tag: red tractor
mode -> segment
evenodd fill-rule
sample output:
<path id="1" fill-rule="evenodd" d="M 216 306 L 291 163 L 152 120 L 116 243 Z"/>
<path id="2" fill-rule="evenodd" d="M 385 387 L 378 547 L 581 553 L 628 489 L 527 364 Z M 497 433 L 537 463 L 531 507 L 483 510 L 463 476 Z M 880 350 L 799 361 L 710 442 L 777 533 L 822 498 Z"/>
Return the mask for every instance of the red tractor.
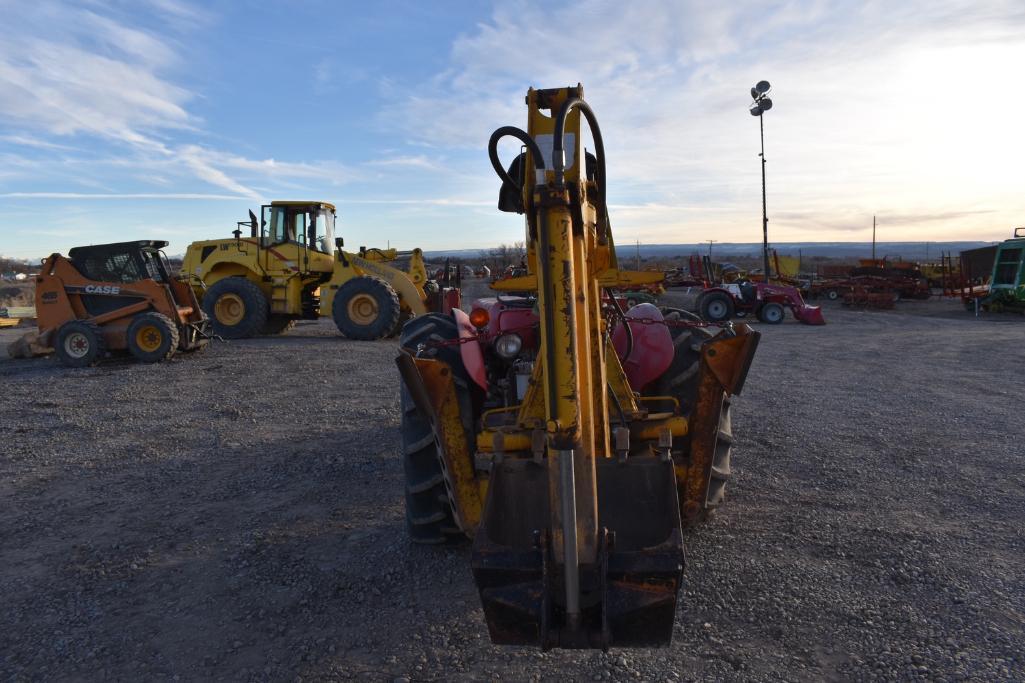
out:
<path id="1" fill-rule="evenodd" d="M 736 316 L 743 317 L 752 313 L 762 322 L 769 324 L 779 324 L 784 320 L 786 307 L 790 309 L 795 319 L 802 323 L 812 325 L 824 325 L 825 321 L 820 308 L 816 306 L 810 306 L 805 303 L 798 289 L 792 286 L 750 281 L 720 284 L 703 291 L 698 300 L 698 309 L 702 318 L 710 322 L 723 322 Z"/>

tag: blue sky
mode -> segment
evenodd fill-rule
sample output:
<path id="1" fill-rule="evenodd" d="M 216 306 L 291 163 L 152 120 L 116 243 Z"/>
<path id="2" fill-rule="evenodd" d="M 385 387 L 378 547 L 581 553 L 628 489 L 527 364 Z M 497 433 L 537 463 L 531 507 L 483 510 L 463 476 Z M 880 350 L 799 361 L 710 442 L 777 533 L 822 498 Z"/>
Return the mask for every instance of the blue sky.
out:
<path id="1" fill-rule="evenodd" d="M 522 221 L 494 209 L 498 186 L 484 151 L 488 135 L 498 125 L 525 125 L 525 89 L 583 83 L 606 137 L 614 227 L 619 242 L 757 241 L 761 236 L 757 120 L 747 113 L 748 89 L 757 79 L 770 79 L 776 106 L 766 115 L 770 232 L 772 241 L 862 241 L 870 237 L 872 214 L 879 215 L 880 240 L 1002 239 L 1025 220 L 1025 89 L 1019 86 L 1025 55 L 1025 7 L 1019 2 L 844 2 L 708 3 L 683 1 L 587 2 L 191 2 L 176 0 L 0 2 L 6 33 L 0 44 L 0 254 L 33 258 L 82 243 L 161 237 L 179 254 L 191 240 L 227 235 L 248 209 L 270 199 L 316 198 L 336 203 L 347 244 L 477 248 L 522 239 Z"/>

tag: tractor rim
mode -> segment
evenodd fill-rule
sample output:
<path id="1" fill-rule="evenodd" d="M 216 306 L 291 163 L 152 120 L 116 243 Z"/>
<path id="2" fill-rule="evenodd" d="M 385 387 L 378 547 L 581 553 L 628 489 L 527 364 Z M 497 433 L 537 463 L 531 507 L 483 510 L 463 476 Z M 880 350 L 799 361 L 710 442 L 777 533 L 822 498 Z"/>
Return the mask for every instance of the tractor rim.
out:
<path id="1" fill-rule="evenodd" d="M 724 303 L 720 301 L 713 301 L 709 303 L 708 310 L 711 317 L 718 318 L 723 318 L 726 314 L 726 307 Z"/>
<path id="2" fill-rule="evenodd" d="M 377 319 L 379 311 L 376 299 L 368 294 L 357 294 L 350 299 L 347 304 L 347 311 L 350 319 L 355 323 L 361 325 L 368 325 L 372 323 Z"/>
<path id="3" fill-rule="evenodd" d="M 776 322 L 782 319 L 782 309 L 775 306 L 769 306 L 764 315 L 768 321 L 772 322 Z"/>
<path id="4" fill-rule="evenodd" d="M 214 314 L 218 322 L 224 325 L 231 326 L 236 325 L 242 321 L 245 315 L 245 304 L 241 297 L 233 293 L 224 293 L 217 300 L 214 307 Z"/>
<path id="5" fill-rule="evenodd" d="M 153 352 L 158 350 L 163 342 L 163 335 L 161 330 L 154 325 L 145 325 L 136 332 L 135 339 L 136 345 L 145 352 Z"/>
<path id="6" fill-rule="evenodd" d="M 76 359 L 85 357 L 89 353 L 90 347 L 90 340 L 84 333 L 78 332 L 73 332 L 64 339 L 64 349 L 68 356 Z"/>

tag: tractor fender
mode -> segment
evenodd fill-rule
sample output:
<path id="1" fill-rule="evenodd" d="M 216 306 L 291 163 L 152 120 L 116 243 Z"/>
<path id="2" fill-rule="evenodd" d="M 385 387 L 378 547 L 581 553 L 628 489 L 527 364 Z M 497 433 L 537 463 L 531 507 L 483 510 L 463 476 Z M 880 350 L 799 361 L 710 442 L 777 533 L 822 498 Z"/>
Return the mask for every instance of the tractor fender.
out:
<path id="1" fill-rule="evenodd" d="M 662 375 L 672 364 L 675 351 L 672 336 L 667 326 L 663 324 L 640 322 L 642 320 L 663 321 L 664 317 L 659 309 L 651 303 L 641 303 L 628 310 L 625 314 L 633 337 L 633 347 L 629 356 L 624 358 L 627 345 L 626 332 L 622 324 L 617 326 L 613 335 L 613 344 L 631 386 L 642 388 Z"/>
<path id="2" fill-rule="evenodd" d="M 470 321 L 468 314 L 457 308 L 453 308 L 452 314 L 456 322 L 459 336 L 461 342 L 459 346 L 461 358 L 468 374 L 474 382 L 486 391 L 488 387 L 486 371 L 482 348 L 478 339 L 477 331 Z"/>

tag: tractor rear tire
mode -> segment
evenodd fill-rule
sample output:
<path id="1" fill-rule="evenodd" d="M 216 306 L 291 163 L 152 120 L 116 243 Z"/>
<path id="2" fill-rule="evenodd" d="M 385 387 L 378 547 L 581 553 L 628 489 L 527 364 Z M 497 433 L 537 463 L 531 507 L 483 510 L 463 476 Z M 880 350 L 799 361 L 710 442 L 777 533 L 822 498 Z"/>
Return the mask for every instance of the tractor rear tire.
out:
<path id="1" fill-rule="evenodd" d="M 126 346 L 133 357 L 140 361 L 150 363 L 168 360 L 172 357 L 178 348 L 180 340 L 178 327 L 166 316 L 155 312 L 145 312 L 134 317 L 127 330 Z"/>
<path id="2" fill-rule="evenodd" d="M 699 385 L 701 346 L 715 335 L 705 327 L 669 327 L 675 349 L 674 358 L 669 368 L 646 394 L 660 396 L 672 396 L 679 401 L 682 413 L 686 415 L 693 414 L 697 399 Z M 732 427 L 729 396 L 724 396 L 721 410 L 705 504 L 697 516 L 691 520 L 691 524 L 701 523 L 724 500 L 726 485 L 731 475 Z M 671 311 L 664 318 L 669 321 L 687 320 L 688 316 L 678 311 Z"/>
<path id="3" fill-rule="evenodd" d="M 214 334 L 227 339 L 239 339 L 248 338 L 258 335 L 268 323 L 269 307 L 266 297 L 257 285 L 244 277 L 232 276 L 220 280 L 213 284 L 204 295 L 202 307 L 210 320 Z"/>
<path id="4" fill-rule="evenodd" d="M 458 543 L 468 539 L 456 523 L 439 449 L 429 417 L 419 412 L 404 382 L 400 387 L 402 448 L 405 483 L 406 526 L 412 543 L 433 545 Z M 421 344 L 458 339 L 458 330 L 452 316 L 434 313 L 416 317 L 402 329 L 401 345 L 414 352 Z M 468 375 L 462 362 L 458 347 L 454 346 L 433 347 L 434 358 L 448 363 L 452 370 L 462 416 L 467 435 L 472 435 L 473 417 Z"/>
<path id="5" fill-rule="evenodd" d="M 377 278 L 369 276 L 359 276 L 346 281 L 336 292 L 332 305 L 332 317 L 340 332 L 350 339 L 370 341 L 387 337 L 397 326 L 401 311 L 399 297 L 391 285 Z"/>
<path id="6" fill-rule="evenodd" d="M 680 402 L 682 412 L 686 414 L 692 411 L 696 403 L 702 345 L 714 335 L 705 327 L 671 327 L 669 329 L 674 345 L 674 358 L 669 367 L 655 383 L 652 390 L 644 393 L 659 396 L 672 396 Z M 693 320 L 688 312 L 672 311 L 664 316 L 668 322 L 689 321 Z"/>
<path id="7" fill-rule="evenodd" d="M 768 302 L 759 307 L 757 314 L 757 318 L 762 322 L 768 324 L 778 324 L 782 323 L 785 317 L 785 310 L 782 305 L 776 302 Z"/>
<path id="8" fill-rule="evenodd" d="M 735 313 L 735 305 L 732 297 L 724 292 L 718 291 L 713 291 L 702 295 L 699 301 L 699 307 L 700 313 L 703 319 L 710 322 L 723 322 L 732 318 Z"/>
<path id="9" fill-rule="evenodd" d="M 63 324 L 58 330 L 55 341 L 54 348 L 58 359 L 61 364 L 68 367 L 86 367 L 94 365 L 104 356 L 106 347 L 102 332 L 99 326 L 93 323 L 79 320 L 73 320 Z"/>
<path id="10" fill-rule="evenodd" d="M 270 315 L 266 323 L 261 331 L 261 335 L 274 335 L 283 334 L 293 329 L 296 324 L 296 319 L 290 317 L 279 315 Z"/>

